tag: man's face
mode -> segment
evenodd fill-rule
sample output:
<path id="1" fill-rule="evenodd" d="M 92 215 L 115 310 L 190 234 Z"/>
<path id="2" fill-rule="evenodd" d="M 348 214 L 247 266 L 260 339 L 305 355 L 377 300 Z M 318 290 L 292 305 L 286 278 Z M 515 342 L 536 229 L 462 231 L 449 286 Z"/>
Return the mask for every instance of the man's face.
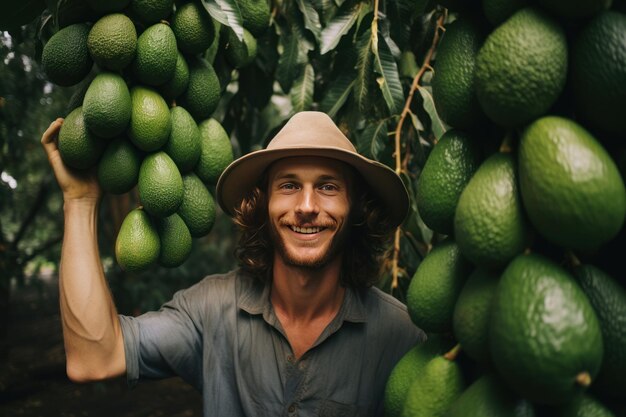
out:
<path id="1" fill-rule="evenodd" d="M 335 160 L 318 157 L 294 157 L 279 160 L 270 167 L 268 178 L 268 212 L 271 236 L 275 246 L 276 253 L 286 265 L 315 269 L 325 266 L 341 252 L 349 231 L 348 222 L 350 207 L 349 189 L 351 180 L 351 173 L 347 165 Z"/>

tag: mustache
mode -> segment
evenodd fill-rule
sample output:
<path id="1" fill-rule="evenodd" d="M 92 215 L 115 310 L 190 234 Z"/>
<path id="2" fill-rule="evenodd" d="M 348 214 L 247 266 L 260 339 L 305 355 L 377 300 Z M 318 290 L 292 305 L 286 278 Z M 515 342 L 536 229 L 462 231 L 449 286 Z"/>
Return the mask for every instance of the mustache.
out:
<path id="1" fill-rule="evenodd" d="M 315 222 L 300 221 L 296 219 L 291 219 L 286 218 L 286 219 L 279 219 L 279 226 L 311 227 L 317 227 L 331 229 L 333 230 L 337 228 L 337 222 L 330 220 L 319 220 Z"/>

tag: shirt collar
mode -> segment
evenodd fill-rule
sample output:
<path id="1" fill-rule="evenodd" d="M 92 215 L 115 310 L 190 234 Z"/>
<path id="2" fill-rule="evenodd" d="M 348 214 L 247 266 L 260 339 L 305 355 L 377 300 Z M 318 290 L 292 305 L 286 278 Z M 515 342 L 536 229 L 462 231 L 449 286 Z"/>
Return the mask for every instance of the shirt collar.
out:
<path id="1" fill-rule="evenodd" d="M 267 313 L 271 310 L 270 293 L 271 282 L 268 282 L 264 284 L 252 277 L 242 280 L 241 274 L 238 278 L 240 281 L 240 290 L 237 294 L 237 304 L 238 308 L 252 315 L 262 315 L 267 318 Z M 365 291 L 359 291 L 349 287 L 346 290 L 345 297 L 337 318 L 339 322 L 346 321 L 358 323 L 367 321 L 367 311 L 364 304 L 363 299 Z"/>

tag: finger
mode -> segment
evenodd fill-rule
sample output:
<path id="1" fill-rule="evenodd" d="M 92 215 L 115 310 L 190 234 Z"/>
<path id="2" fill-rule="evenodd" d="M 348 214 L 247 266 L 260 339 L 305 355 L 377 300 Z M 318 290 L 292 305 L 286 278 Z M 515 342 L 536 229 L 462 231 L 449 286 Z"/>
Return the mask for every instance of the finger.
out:
<path id="1" fill-rule="evenodd" d="M 43 133 L 42 137 L 41 142 L 45 150 L 48 152 L 55 150 L 57 146 L 55 142 L 59 131 L 63 123 L 63 118 L 58 118 L 51 123 L 47 130 Z"/>

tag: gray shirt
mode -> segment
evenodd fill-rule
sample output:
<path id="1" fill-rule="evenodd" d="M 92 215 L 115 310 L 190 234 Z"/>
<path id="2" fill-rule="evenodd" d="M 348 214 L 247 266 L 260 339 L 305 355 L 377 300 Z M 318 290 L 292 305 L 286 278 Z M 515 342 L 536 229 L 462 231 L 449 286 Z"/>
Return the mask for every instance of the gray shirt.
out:
<path id="1" fill-rule="evenodd" d="M 139 379 L 161 378 L 178 375 L 202 392 L 204 416 L 382 416 L 385 383 L 394 365 L 411 347 L 425 339 L 425 334 L 411 323 L 405 306 L 394 298 L 375 288 L 362 291 L 348 289 L 339 312 L 308 351 L 297 360 L 294 356 L 280 323 L 273 310 L 269 297 L 270 285 L 264 285 L 240 270 L 226 274 L 209 276 L 190 288 L 180 291 L 157 312 L 150 312 L 137 317 L 120 316 L 124 341 L 128 380 L 132 385 Z"/>

